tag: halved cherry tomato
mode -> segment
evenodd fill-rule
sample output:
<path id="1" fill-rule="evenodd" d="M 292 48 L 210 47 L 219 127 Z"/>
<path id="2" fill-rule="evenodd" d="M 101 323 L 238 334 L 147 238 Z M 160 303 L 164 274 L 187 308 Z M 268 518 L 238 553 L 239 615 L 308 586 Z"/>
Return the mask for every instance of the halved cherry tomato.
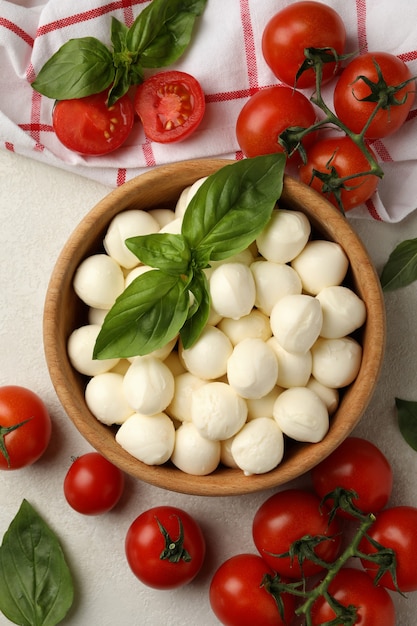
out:
<path id="1" fill-rule="evenodd" d="M 159 72 L 146 80 L 137 89 L 134 103 L 135 109 L 142 122 L 145 134 L 153 141 L 161 143 L 169 143 L 183 140 L 195 130 L 202 120 L 205 110 L 205 96 L 200 84 L 194 77 L 189 74 L 178 71 Z"/>
<path id="2" fill-rule="evenodd" d="M 107 97 L 107 91 L 77 99 L 56 101 L 53 112 L 53 127 L 58 138 L 64 146 L 73 151 L 86 155 L 104 155 L 117 149 L 124 143 L 131 131 L 134 120 L 134 111 L 132 102 L 127 94 L 118 100 L 114 105 L 107 107 L 106 101 Z"/>

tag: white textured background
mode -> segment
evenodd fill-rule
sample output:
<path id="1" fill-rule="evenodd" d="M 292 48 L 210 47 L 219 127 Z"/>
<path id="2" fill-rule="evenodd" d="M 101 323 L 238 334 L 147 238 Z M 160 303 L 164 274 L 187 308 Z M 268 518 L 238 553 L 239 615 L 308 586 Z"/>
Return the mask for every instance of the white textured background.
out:
<path id="1" fill-rule="evenodd" d="M 110 190 L 100 184 L 7 152 L 0 152 L 0 385 L 17 384 L 29 387 L 44 399 L 53 417 L 53 438 L 45 456 L 32 467 L 12 472 L 0 472 L 0 538 L 4 533 L 24 498 L 28 499 L 60 537 L 75 579 L 76 595 L 74 606 L 63 625 L 75 626 L 214 626 L 217 622 L 208 604 L 208 585 L 215 568 L 230 555 L 245 551 L 254 551 L 251 536 L 251 522 L 256 509 L 272 492 L 227 498 L 202 498 L 172 493 L 129 479 L 123 499 L 114 511 L 101 517 L 84 517 L 70 509 L 63 496 L 62 483 L 72 457 L 91 450 L 61 408 L 51 384 L 44 359 L 42 339 L 42 317 L 45 292 L 58 253 L 69 235 L 88 210 Z M 373 400 L 355 433 L 368 438 L 380 446 L 393 466 L 395 480 L 392 504 L 410 504 L 417 507 L 417 454 L 404 443 L 397 429 L 394 402 L 395 396 L 417 401 L 417 283 L 409 287 L 386 296 L 388 330 L 386 355 L 381 378 Z M 124 554 L 124 537 L 130 523 L 143 510 L 158 504 L 171 504 L 182 507 L 195 516 L 206 535 L 208 550 L 206 562 L 199 577 L 187 587 L 173 592 L 158 592 L 143 586 L 129 570 Z M 384 224 L 362 219 L 352 221 L 380 271 L 393 247 L 403 239 L 417 237 L 417 211 L 405 221 L 395 224 Z M 406 599 L 395 597 L 398 613 L 397 626 L 416 626 L 417 592 Z M 0 626 L 10 623 L 0 614 Z"/>

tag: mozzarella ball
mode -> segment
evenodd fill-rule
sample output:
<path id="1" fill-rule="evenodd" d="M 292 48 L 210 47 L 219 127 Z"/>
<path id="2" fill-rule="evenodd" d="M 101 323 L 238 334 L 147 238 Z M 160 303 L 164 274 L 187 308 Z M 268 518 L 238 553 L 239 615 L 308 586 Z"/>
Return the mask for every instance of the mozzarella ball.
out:
<path id="1" fill-rule="evenodd" d="M 164 411 L 171 401 L 174 394 L 174 378 L 171 371 L 162 361 L 155 357 L 149 356 L 136 357 L 125 374 L 123 384 L 124 390 L 127 400 L 134 410 L 145 415 L 151 415 Z"/>
<path id="2" fill-rule="evenodd" d="M 316 296 L 321 305 L 323 316 L 323 321 L 322 328 L 320 333 L 322 337 L 329 338 L 339 338 L 350 334 L 355 330 L 361 327 L 365 321 L 366 317 L 366 307 L 364 302 L 350 288 L 340 286 L 332 286 L 323 288 Z"/>
<path id="3" fill-rule="evenodd" d="M 193 375 L 189 372 L 185 372 L 175 377 L 175 392 L 173 398 L 166 411 L 171 417 L 181 422 L 186 421 L 191 421 L 191 398 L 193 391 L 199 388 L 206 383 L 206 381 Z"/>
<path id="4" fill-rule="evenodd" d="M 249 314 L 253 307 L 255 302 L 256 293 L 255 284 L 252 273 L 247 265 L 240 263 L 223 263 L 216 268 L 212 273 L 209 280 L 209 287 L 212 307 L 221 316 L 236 319 Z"/>
<path id="5" fill-rule="evenodd" d="M 308 243 L 300 254 L 292 260 L 291 265 L 300 276 L 304 292 L 314 295 L 317 295 L 322 289 L 329 286 L 340 285 L 344 279 L 348 270 L 349 262 L 347 257 L 341 246 L 337 243 L 324 240 L 313 240 Z"/>
<path id="6" fill-rule="evenodd" d="M 304 353 L 289 352 L 281 346 L 274 336 L 266 342 L 273 350 L 277 359 L 278 365 L 278 370 L 277 385 L 284 388 L 297 387 L 301 387 L 306 385 L 310 377 L 312 369 L 312 356 L 310 350 Z"/>
<path id="7" fill-rule="evenodd" d="M 248 410 L 247 421 L 261 417 L 273 418 L 273 406 L 277 397 L 284 389 L 276 384 L 272 390 L 260 398 L 254 399 L 250 398 L 246 399 L 247 408 Z"/>
<path id="8" fill-rule="evenodd" d="M 150 270 L 155 269 L 150 266 L 142 264 L 138 265 L 129 272 L 127 274 L 125 278 L 125 288 L 126 288 L 139 276 Z"/>
<path id="9" fill-rule="evenodd" d="M 227 383 L 217 381 L 213 382 L 209 382 L 191 392 L 191 418 L 193 423 L 201 435 L 206 438 L 212 440 L 221 440 L 226 439 L 238 432 L 245 422 L 247 417 L 247 407 L 245 401 Z"/>
<path id="10" fill-rule="evenodd" d="M 272 334 L 270 326 L 269 317 L 257 309 L 253 309 L 248 315 L 242 317 L 237 320 L 230 318 L 222 318 L 218 324 L 218 328 L 227 335 L 233 345 L 237 344 L 241 341 L 248 338 L 257 338 L 266 341 Z"/>
<path id="11" fill-rule="evenodd" d="M 180 358 L 177 350 L 172 350 L 164 360 L 164 362 L 169 368 L 174 376 L 175 377 L 182 373 L 187 371 L 184 366 Z"/>
<path id="12" fill-rule="evenodd" d="M 340 388 L 349 385 L 356 377 L 360 368 L 362 356 L 362 347 L 357 341 L 349 337 L 333 339 L 319 338 L 312 348 L 312 375 L 322 384 L 332 388 Z"/>
<path id="13" fill-rule="evenodd" d="M 93 352 L 97 337 L 101 329 L 100 325 L 89 324 L 74 330 L 69 337 L 67 345 L 68 356 L 73 367 L 80 373 L 89 376 L 93 376 L 110 370 L 118 364 L 120 358 L 108 359 L 93 359 Z"/>
<path id="14" fill-rule="evenodd" d="M 179 234 L 181 233 L 182 225 L 182 218 L 176 217 L 176 218 L 163 226 L 159 231 L 159 233 Z"/>
<path id="15" fill-rule="evenodd" d="M 275 303 L 282 297 L 289 294 L 300 294 L 302 290 L 301 281 L 298 275 L 294 269 L 288 265 L 269 261 L 256 261 L 249 266 L 255 279 L 256 293 L 255 306 L 269 316 Z"/>
<path id="16" fill-rule="evenodd" d="M 282 347 L 289 352 L 304 353 L 308 351 L 319 336 L 322 324 L 322 313 L 319 301 L 314 297 L 304 294 L 292 294 L 283 297 L 275 304 L 271 312 L 270 320 L 272 332 Z"/>
<path id="17" fill-rule="evenodd" d="M 176 203 L 176 205 L 174 211 L 174 219 L 178 218 L 182 219 L 187 207 L 187 200 L 188 192 L 190 188 L 190 186 L 186 186 L 188 187 L 184 188 L 179 197 Z"/>
<path id="18" fill-rule="evenodd" d="M 124 277 L 122 269 L 118 263 L 106 254 L 97 254 L 86 258 L 78 267 L 75 273 L 73 283 L 74 290 L 80 299 L 89 306 L 101 309 L 110 309 L 113 305 L 116 299 L 124 291 Z"/>
<path id="19" fill-rule="evenodd" d="M 113 372 L 106 372 L 92 377 L 87 384 L 85 391 L 85 397 L 86 403 L 89 409 L 98 420 L 108 425 L 117 424 L 122 424 L 134 411 L 127 401 L 123 388 L 123 375 Z"/>
<path id="20" fill-rule="evenodd" d="M 88 313 L 88 323 L 91 324 L 95 324 L 101 326 L 102 326 L 105 318 L 109 310 L 107 309 L 101 309 L 93 307 L 90 307 Z"/>
<path id="21" fill-rule="evenodd" d="M 174 449 L 171 458 L 172 463 L 179 469 L 191 475 L 207 475 L 214 471 L 217 467 L 220 461 L 220 456 L 221 448 L 220 441 L 214 440 L 210 440 L 202 436 L 192 422 L 183 422 L 176 431 Z"/>
<path id="22" fill-rule="evenodd" d="M 284 452 L 284 439 L 282 431 L 274 420 L 266 417 L 261 417 L 247 423 L 233 439 L 230 447 L 233 458 L 240 469 L 242 469 L 245 475 L 262 474 L 270 471 L 276 467 L 282 460 Z"/>
<path id="23" fill-rule="evenodd" d="M 314 377 L 310 377 L 310 378 L 306 386 L 308 388 L 315 392 L 324 402 L 327 408 L 329 415 L 333 415 L 338 407 L 339 403 L 339 394 L 338 389 L 328 387 L 318 382 Z"/>
<path id="24" fill-rule="evenodd" d="M 233 350 L 233 346 L 227 336 L 214 326 L 206 326 L 197 340 L 190 348 L 186 349 L 180 343 L 179 353 L 186 369 L 198 377 L 208 380 L 219 378 L 225 374 L 227 369 L 227 361 Z"/>
<path id="25" fill-rule="evenodd" d="M 122 211 L 114 217 L 111 221 L 105 236 L 103 244 L 107 254 L 111 257 L 121 266 L 125 268 L 131 268 L 138 264 L 139 260 L 127 247 L 125 241 L 129 238 L 141 235 L 145 235 L 158 232 L 160 227 L 155 218 L 145 211 L 136 209 Z"/>
<path id="26" fill-rule="evenodd" d="M 148 211 L 148 214 L 152 216 L 158 223 L 159 229 L 164 227 L 171 222 L 175 218 L 175 214 L 173 210 L 169 209 L 165 209 L 159 208 L 161 209 L 152 209 Z"/>
<path id="27" fill-rule="evenodd" d="M 221 447 L 220 458 L 220 462 L 224 465 L 229 468 L 235 469 L 239 469 L 237 464 L 234 459 L 231 450 L 231 446 L 234 438 L 233 436 L 228 439 L 220 441 Z"/>
<path id="28" fill-rule="evenodd" d="M 124 422 L 117 431 L 115 438 L 121 447 L 134 457 L 148 465 L 160 465 L 168 461 L 172 454 L 175 442 L 175 429 L 172 421 L 165 413 L 161 412 L 153 415 L 143 415 L 136 412 Z"/>
<path id="29" fill-rule="evenodd" d="M 311 228 L 309 220 L 302 212 L 283 209 L 278 208 L 273 211 L 269 223 L 256 240 L 257 247 L 260 253 L 265 259 L 278 263 L 286 263 L 290 261 L 302 251 L 308 240 L 311 232 Z"/>
<path id="30" fill-rule="evenodd" d="M 326 405 L 312 390 L 305 387 L 294 387 L 284 391 L 283 393 L 279 395 L 274 405 L 273 414 L 278 425 L 285 435 L 297 441 L 317 443 L 322 440 L 329 428 L 329 417 Z"/>
<path id="31" fill-rule="evenodd" d="M 202 177 L 197 180 L 185 190 L 185 197 L 184 208 L 176 206 L 175 212 L 178 216 L 184 213 L 190 202 L 195 195 L 198 190 L 206 180 L 209 177 L 205 176 L 207 177 Z"/>
<path id="32" fill-rule="evenodd" d="M 266 342 L 258 338 L 246 338 L 235 346 L 232 354 L 229 358 L 227 364 L 227 376 L 229 384 L 241 396 L 245 398 L 260 398 L 272 390 L 276 383 L 278 375 L 278 363 L 274 352 Z"/>

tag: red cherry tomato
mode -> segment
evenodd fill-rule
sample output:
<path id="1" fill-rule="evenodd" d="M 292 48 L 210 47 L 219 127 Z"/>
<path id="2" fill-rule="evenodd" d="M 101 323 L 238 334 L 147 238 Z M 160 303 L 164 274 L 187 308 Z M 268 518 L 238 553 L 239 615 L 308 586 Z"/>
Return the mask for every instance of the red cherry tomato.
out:
<path id="1" fill-rule="evenodd" d="M 238 117 L 236 127 L 236 136 L 241 149 L 247 157 L 251 157 L 279 152 L 284 152 L 284 148 L 278 141 L 279 135 L 289 127 L 308 128 L 316 122 L 316 112 L 311 102 L 301 93 L 289 87 L 276 85 L 256 92 L 244 105 Z M 316 133 L 309 133 L 303 140 L 304 147 L 310 146 L 316 138 Z"/>
<path id="2" fill-rule="evenodd" d="M 288 552 L 291 544 L 307 536 L 324 535 L 330 538 L 318 544 L 314 550 L 318 557 L 327 562 L 332 562 L 339 553 L 341 544 L 340 523 L 335 517 L 329 525 L 328 509 L 324 506 L 320 506 L 320 498 L 315 494 L 306 490 L 298 489 L 287 489 L 273 495 L 262 504 L 256 513 L 253 522 L 252 532 L 255 545 L 261 556 L 270 567 L 283 576 L 290 578 L 299 578 L 303 574 L 309 576 L 319 572 L 323 569 L 320 565 L 308 559 L 303 560 L 302 570 L 298 558 L 291 559 L 290 556 L 283 557 L 277 556 Z"/>
<path id="3" fill-rule="evenodd" d="M 351 568 L 343 568 L 336 575 L 328 587 L 328 591 L 335 600 L 346 607 L 351 606 L 356 607 L 357 613 L 356 620 L 351 623 L 363 626 L 395 626 L 396 620 L 394 604 L 386 589 L 374 585 L 372 579 L 362 570 Z M 337 615 L 330 606 L 324 596 L 320 596 L 313 606 L 312 611 L 312 626 L 320 626 L 332 622 Z"/>
<path id="4" fill-rule="evenodd" d="M 144 512 L 135 519 L 128 530 L 125 542 L 125 550 L 128 563 L 133 572 L 141 582 L 150 587 L 157 589 L 173 589 L 187 584 L 193 580 L 202 567 L 205 555 L 205 539 L 198 523 L 186 512 L 178 508 L 170 506 L 158 506 Z"/>
<path id="5" fill-rule="evenodd" d="M 64 495 L 70 506 L 79 513 L 87 515 L 98 515 L 109 511 L 117 504 L 123 492 L 124 486 L 124 473 L 97 452 L 91 452 L 78 457 L 71 465 L 64 479 Z"/>
<path id="6" fill-rule="evenodd" d="M 311 473 L 313 488 L 321 499 L 338 487 L 355 491 L 359 496 L 352 501 L 363 513 L 376 513 L 386 506 L 391 495 L 393 482 L 393 474 L 392 469 L 385 455 L 371 442 L 358 437 L 348 437 L 325 459 L 312 469 Z M 343 517 L 351 517 L 339 509 L 337 514 Z"/>
<path id="7" fill-rule="evenodd" d="M 72 151 L 87 155 L 104 155 L 117 149 L 124 143 L 131 131 L 134 120 L 134 111 L 132 102 L 127 94 L 122 97 L 111 107 L 106 106 L 107 91 L 77 99 L 56 101 L 53 112 L 53 127 L 58 138 L 63 145 Z"/>
<path id="8" fill-rule="evenodd" d="M 49 443 L 51 435 L 51 420 L 47 408 L 39 396 L 29 389 L 19 386 L 0 386 L 0 469 L 10 470 L 22 468 L 32 464 L 44 454 Z"/>
<path id="9" fill-rule="evenodd" d="M 339 56 L 343 53 L 346 40 L 346 33 L 344 23 L 338 14 L 330 7 L 320 2 L 310 1 L 301 1 L 290 4 L 273 16 L 264 29 L 262 40 L 262 49 L 265 60 L 276 77 L 280 80 L 293 87 L 295 83 L 297 72 L 305 60 L 304 49 L 309 48 L 333 48 Z M 297 87 L 303 89 L 315 85 L 315 74 L 313 69 L 308 69 L 298 78 Z M 333 77 L 336 67 L 335 63 L 325 63 L 323 67 L 323 84 Z"/>
<path id="10" fill-rule="evenodd" d="M 194 77 L 186 73 L 177 71 L 159 72 L 146 80 L 137 89 L 134 104 L 136 112 L 141 120 L 147 137 L 153 141 L 161 143 L 169 143 L 183 140 L 193 133 L 202 120 L 205 110 L 205 97 L 200 84 Z"/>
<path id="11" fill-rule="evenodd" d="M 394 550 L 397 562 L 396 575 L 398 587 L 404 593 L 417 590 L 417 570 L 415 554 L 415 548 L 417 540 L 417 508 L 409 506 L 398 506 L 383 510 L 378 514 L 375 522 L 368 531 L 369 536 L 383 546 Z M 392 590 L 396 589 L 392 576 L 388 571 L 380 579 L 378 584 Z M 371 554 L 376 551 L 375 547 L 364 537 L 360 544 L 359 549 L 366 554 Z M 375 578 L 378 568 L 364 558 L 362 563 L 371 577 Z"/>
<path id="12" fill-rule="evenodd" d="M 398 86 L 412 78 L 412 73 L 403 61 L 394 55 L 383 52 L 370 52 L 355 58 L 349 63 L 338 79 L 334 92 L 334 104 L 337 115 L 355 134 L 361 132 L 376 107 L 376 103 L 364 101 L 372 93 L 371 88 L 366 81 L 370 81 L 374 84 L 380 82 L 375 62 L 379 67 L 385 82 L 389 88 Z M 399 129 L 405 121 L 414 101 L 416 85 L 413 80 L 391 96 L 384 107 L 378 111 L 366 131 L 365 136 L 372 138 L 380 138 L 392 133 Z M 383 96 L 387 96 L 385 88 Z"/>
<path id="13" fill-rule="evenodd" d="M 360 173 L 369 171 L 369 163 L 359 147 L 348 137 L 331 137 L 318 140 L 307 152 L 307 163 L 302 165 L 299 170 L 300 180 L 323 195 L 338 208 L 338 203 L 333 192 L 328 190 L 325 183 L 318 177 L 314 175 L 313 169 L 328 176 L 334 169 L 337 177 L 356 176 L 345 182 L 345 189 L 341 189 L 341 199 L 345 212 L 365 202 L 369 199 L 376 190 L 379 180 L 377 176 L 372 174 L 356 175 Z"/>
<path id="14" fill-rule="evenodd" d="M 252 626 L 256 625 L 269 626 L 283 626 L 290 623 L 294 615 L 295 602 L 293 596 L 285 593 L 281 595 L 284 609 L 284 618 L 281 617 L 275 599 L 263 584 L 265 574 L 274 577 L 274 572 L 259 555 L 251 554 L 240 554 L 227 559 L 216 571 L 211 582 L 209 594 L 211 608 L 218 619 L 224 626 Z"/>

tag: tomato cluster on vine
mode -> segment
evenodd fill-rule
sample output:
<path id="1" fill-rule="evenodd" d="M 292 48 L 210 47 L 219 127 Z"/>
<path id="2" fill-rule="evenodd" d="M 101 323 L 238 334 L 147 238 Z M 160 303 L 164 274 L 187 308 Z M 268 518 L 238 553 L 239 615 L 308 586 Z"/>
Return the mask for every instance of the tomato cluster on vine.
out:
<path id="1" fill-rule="evenodd" d="M 396 55 L 378 51 L 355 56 L 345 54 L 346 28 L 341 18 L 334 9 L 319 2 L 307 0 L 291 4 L 272 17 L 265 27 L 262 39 L 262 49 L 265 60 L 280 84 L 267 87 L 256 92 L 243 106 L 236 123 L 236 134 L 239 145 L 245 157 L 274 152 L 286 152 L 290 163 L 297 166 L 299 178 L 322 194 L 340 210 L 347 211 L 369 200 L 376 190 L 383 172 L 371 147 L 372 142 L 398 131 L 406 120 L 415 98 L 415 80 L 406 64 Z M 321 85 L 334 81 L 333 109 L 322 98 Z M 302 91 L 307 89 L 314 90 L 310 98 Z"/>

